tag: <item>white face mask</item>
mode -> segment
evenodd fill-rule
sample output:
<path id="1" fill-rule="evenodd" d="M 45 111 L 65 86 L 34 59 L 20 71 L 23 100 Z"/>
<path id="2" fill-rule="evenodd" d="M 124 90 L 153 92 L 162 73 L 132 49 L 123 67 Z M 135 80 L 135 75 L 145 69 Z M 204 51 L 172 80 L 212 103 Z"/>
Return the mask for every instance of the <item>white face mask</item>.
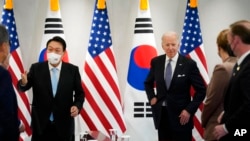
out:
<path id="1" fill-rule="evenodd" d="M 47 53 L 47 57 L 50 64 L 58 64 L 61 60 L 61 55 L 57 54 L 52 52 L 53 53 Z"/>

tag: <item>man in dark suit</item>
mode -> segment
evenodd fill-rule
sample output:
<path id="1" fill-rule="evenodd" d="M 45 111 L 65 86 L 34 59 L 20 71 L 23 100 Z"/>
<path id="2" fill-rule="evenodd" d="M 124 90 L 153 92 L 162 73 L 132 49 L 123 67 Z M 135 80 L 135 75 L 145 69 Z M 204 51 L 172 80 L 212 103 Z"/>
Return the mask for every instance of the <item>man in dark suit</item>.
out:
<path id="1" fill-rule="evenodd" d="M 18 141 L 19 139 L 19 135 L 20 131 L 24 131 L 24 127 L 20 122 L 19 118 L 18 117 L 18 107 L 16 95 L 12 84 L 12 79 L 10 74 L 8 70 L 7 71 L 9 57 L 10 53 L 9 36 L 8 32 L 4 26 L 0 24 L 0 141 Z"/>
<path id="2" fill-rule="evenodd" d="M 60 37 L 56 36 L 49 40 L 46 45 L 48 61 L 37 63 L 32 64 L 28 74 L 26 71 L 24 74 L 21 74 L 22 78 L 18 83 L 18 90 L 25 91 L 33 87 L 32 117 L 32 129 L 33 133 L 32 137 L 32 141 L 73 141 L 74 135 L 74 117 L 78 115 L 83 105 L 84 99 L 84 92 L 81 83 L 81 79 L 78 67 L 71 64 L 63 62 L 62 59 L 66 49 L 66 44 L 64 40 Z M 57 74 L 53 74 L 53 70 L 57 71 Z"/>
<path id="3" fill-rule="evenodd" d="M 250 21 L 242 20 L 234 23 L 230 25 L 230 29 L 227 38 L 232 50 L 237 57 L 238 58 L 237 63 L 234 68 L 227 92 L 226 92 L 224 100 L 224 114 L 218 119 L 221 124 L 216 126 L 213 132 L 216 138 L 225 141 L 231 140 L 248 141 L 250 140 L 250 120 L 249 122 L 250 116 L 250 86 L 249 88 L 250 80 Z"/>
<path id="4" fill-rule="evenodd" d="M 151 66 L 150 71 L 145 81 L 145 88 L 147 95 L 149 101 L 152 107 L 153 117 L 156 129 L 158 129 L 158 137 L 159 141 L 192 141 L 193 117 L 198 108 L 200 104 L 205 98 L 206 89 L 205 84 L 201 76 L 198 68 L 195 61 L 180 55 L 178 52 L 179 48 L 179 42 L 178 35 L 174 32 L 166 32 L 162 37 L 162 47 L 166 54 L 156 57 L 151 60 Z M 191 98 L 191 94 L 190 92 L 192 86 L 195 91 L 193 98 Z M 153 89 L 156 85 L 156 91 Z M 168 80 L 168 76 L 169 76 L 171 80 Z M 169 65 L 171 66 L 169 70 Z"/>

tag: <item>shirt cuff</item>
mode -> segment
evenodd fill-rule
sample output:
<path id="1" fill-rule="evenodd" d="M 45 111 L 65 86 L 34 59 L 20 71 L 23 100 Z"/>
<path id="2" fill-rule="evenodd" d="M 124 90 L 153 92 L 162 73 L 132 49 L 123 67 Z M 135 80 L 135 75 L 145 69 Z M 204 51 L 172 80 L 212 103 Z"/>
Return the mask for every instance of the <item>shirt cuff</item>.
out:
<path id="1" fill-rule="evenodd" d="M 223 129 L 224 129 L 227 134 L 228 132 L 228 131 L 224 123 L 223 125 Z"/>
<path id="2" fill-rule="evenodd" d="M 20 84 L 22 87 L 23 87 L 27 85 L 26 83 L 24 86 L 24 83 L 23 85 L 21 81 Z"/>
<path id="3" fill-rule="evenodd" d="M 18 120 L 20 121 L 19 126 L 20 129 L 23 124 L 22 120 Z"/>

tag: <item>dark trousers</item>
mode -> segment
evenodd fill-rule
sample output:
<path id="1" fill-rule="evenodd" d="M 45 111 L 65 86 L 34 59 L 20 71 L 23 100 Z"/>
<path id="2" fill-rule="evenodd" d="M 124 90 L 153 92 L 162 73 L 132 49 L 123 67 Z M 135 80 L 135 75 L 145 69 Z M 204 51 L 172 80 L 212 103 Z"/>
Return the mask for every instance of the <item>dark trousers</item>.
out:
<path id="1" fill-rule="evenodd" d="M 192 141 L 192 130 L 188 131 L 174 131 L 171 127 L 169 123 L 166 107 L 162 107 L 162 111 L 161 114 L 162 112 L 160 123 L 158 130 L 158 140 L 161 141 Z"/>
<path id="2" fill-rule="evenodd" d="M 9 127 L 5 128 L 0 127 L 0 141 L 18 141 L 19 139 L 19 130 L 18 132 L 17 127 L 15 128 L 10 127 L 9 129 Z"/>
<path id="3" fill-rule="evenodd" d="M 73 136 L 69 138 L 65 138 L 65 136 L 59 133 L 57 130 L 54 122 L 48 122 L 48 126 L 47 124 L 46 128 L 43 133 L 38 135 L 37 133 L 33 132 L 32 139 L 32 141 L 74 141 L 74 136 L 72 135 Z"/>

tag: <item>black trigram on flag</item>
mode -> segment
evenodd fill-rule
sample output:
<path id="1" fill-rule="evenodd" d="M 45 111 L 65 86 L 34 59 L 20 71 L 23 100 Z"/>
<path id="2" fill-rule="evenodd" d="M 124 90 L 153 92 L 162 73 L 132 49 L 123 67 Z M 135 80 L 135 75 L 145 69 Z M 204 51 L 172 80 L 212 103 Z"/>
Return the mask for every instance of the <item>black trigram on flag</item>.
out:
<path id="1" fill-rule="evenodd" d="M 46 18 L 45 23 L 45 29 L 44 33 L 47 34 L 64 34 L 62 22 L 61 18 Z"/>
<path id="2" fill-rule="evenodd" d="M 47 41 L 55 36 L 59 36 L 65 39 L 63 25 L 59 7 L 59 0 L 50 0 L 48 7 L 47 15 L 45 21 L 44 29 L 44 33 L 42 39 L 42 40 L 39 57 L 39 62 L 46 61 L 47 59 L 47 52 L 46 48 L 47 44 Z M 63 61 L 68 62 L 69 62 L 67 51 L 64 53 L 63 60 Z"/>
<path id="3" fill-rule="evenodd" d="M 152 112 L 150 104 L 147 102 L 134 102 L 134 118 L 142 118 L 147 117 L 145 118 L 152 117 Z"/>
<path id="4" fill-rule="evenodd" d="M 153 27 L 151 18 L 136 18 L 136 21 L 134 33 L 137 34 L 144 33 L 142 34 L 149 33 L 153 33 Z"/>

